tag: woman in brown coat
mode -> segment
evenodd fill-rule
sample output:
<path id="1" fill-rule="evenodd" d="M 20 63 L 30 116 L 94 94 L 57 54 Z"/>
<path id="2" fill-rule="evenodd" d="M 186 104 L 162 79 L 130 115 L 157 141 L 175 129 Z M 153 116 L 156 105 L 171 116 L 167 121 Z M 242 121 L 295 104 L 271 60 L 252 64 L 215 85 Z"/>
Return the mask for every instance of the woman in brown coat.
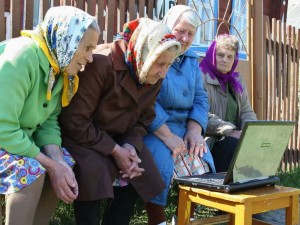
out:
<path id="1" fill-rule="evenodd" d="M 79 195 L 74 204 L 76 224 L 99 224 L 100 217 L 99 208 L 101 199 L 110 198 L 102 223 L 112 225 L 128 225 L 137 194 L 146 202 L 164 189 L 164 183 L 147 148 L 143 144 L 143 137 L 146 133 L 146 128 L 155 116 L 154 105 L 156 96 L 167 71 L 177 56 L 180 50 L 180 45 L 165 25 L 143 18 L 128 23 L 120 37 L 112 43 L 98 46 L 94 53 L 93 63 L 86 67 L 84 72 L 80 74 L 80 86 L 70 105 L 64 109 L 61 115 L 61 121 L 63 137 L 63 145 L 69 149 L 76 162 L 74 169 L 79 188 Z"/>

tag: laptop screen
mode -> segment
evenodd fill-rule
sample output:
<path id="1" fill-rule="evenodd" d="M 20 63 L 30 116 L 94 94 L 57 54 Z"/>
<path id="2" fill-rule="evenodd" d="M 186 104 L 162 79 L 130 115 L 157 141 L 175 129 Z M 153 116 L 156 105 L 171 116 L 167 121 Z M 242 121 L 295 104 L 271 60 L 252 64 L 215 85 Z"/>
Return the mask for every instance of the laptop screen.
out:
<path id="1" fill-rule="evenodd" d="M 291 121 L 250 121 L 245 123 L 241 138 L 238 145 L 229 168 L 228 172 L 232 173 L 233 182 L 244 182 L 255 179 L 263 179 L 276 174 L 277 170 L 287 146 L 295 123 Z"/>

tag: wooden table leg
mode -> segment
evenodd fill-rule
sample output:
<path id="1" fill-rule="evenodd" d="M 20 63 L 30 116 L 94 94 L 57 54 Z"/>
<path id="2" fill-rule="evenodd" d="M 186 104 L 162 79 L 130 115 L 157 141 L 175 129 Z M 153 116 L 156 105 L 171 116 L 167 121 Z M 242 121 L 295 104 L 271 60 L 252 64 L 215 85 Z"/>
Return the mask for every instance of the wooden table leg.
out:
<path id="1" fill-rule="evenodd" d="M 189 223 L 190 221 L 190 220 L 191 202 L 188 197 L 188 192 L 184 190 L 180 189 L 179 192 L 178 212 L 178 225 L 185 225 Z"/>
<path id="2" fill-rule="evenodd" d="M 251 204 L 247 204 L 247 205 L 242 204 L 240 205 L 236 205 L 235 214 L 235 225 L 242 225 L 240 224 L 247 225 L 251 225 L 252 223 L 252 208 Z"/>
<path id="3" fill-rule="evenodd" d="M 294 195 L 292 196 L 291 197 L 291 206 L 286 208 L 286 225 L 297 225 L 299 221 L 299 210 L 298 212 L 299 202 L 298 195 Z"/>

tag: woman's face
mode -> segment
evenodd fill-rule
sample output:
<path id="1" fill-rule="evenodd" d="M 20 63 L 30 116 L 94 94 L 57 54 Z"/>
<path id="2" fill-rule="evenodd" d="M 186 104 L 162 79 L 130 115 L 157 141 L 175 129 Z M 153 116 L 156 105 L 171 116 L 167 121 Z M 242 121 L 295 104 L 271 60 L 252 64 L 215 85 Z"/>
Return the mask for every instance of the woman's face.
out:
<path id="1" fill-rule="evenodd" d="M 93 60 L 92 54 L 92 50 L 96 48 L 98 40 L 99 34 L 95 29 L 89 28 L 86 32 L 82 38 L 76 51 L 74 55 L 66 69 L 67 74 L 70 75 L 76 75 L 79 71 L 84 69 L 84 67 L 87 63 L 91 63 Z"/>
<path id="2" fill-rule="evenodd" d="M 146 84 L 150 84 L 152 85 L 156 83 L 159 79 L 164 79 L 170 67 L 173 63 L 175 59 L 175 57 L 176 51 L 172 50 L 166 50 L 164 53 L 159 56 L 153 64 L 148 73 L 145 82 Z"/>
<path id="3" fill-rule="evenodd" d="M 172 31 L 172 33 L 181 44 L 181 50 L 180 55 L 187 51 L 193 42 L 196 32 L 196 28 L 192 25 L 184 20 L 180 20 L 179 23 L 176 24 Z"/>
<path id="4" fill-rule="evenodd" d="M 231 69 L 233 65 L 235 58 L 236 53 L 234 50 L 226 48 L 222 46 L 218 46 L 216 50 L 216 58 L 217 70 L 222 73 L 225 74 L 227 74 Z"/>

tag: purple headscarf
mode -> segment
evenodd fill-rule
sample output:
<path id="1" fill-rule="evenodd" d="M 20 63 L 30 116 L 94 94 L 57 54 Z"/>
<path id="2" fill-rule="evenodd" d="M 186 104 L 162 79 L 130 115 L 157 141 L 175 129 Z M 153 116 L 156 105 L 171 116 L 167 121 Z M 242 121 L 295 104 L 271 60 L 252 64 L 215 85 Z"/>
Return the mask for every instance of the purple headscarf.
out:
<path id="1" fill-rule="evenodd" d="M 235 72 L 234 71 L 238 63 L 238 52 L 236 52 L 236 54 L 234 62 L 230 71 L 226 74 L 221 73 L 217 70 L 216 59 L 216 54 L 217 42 L 213 41 L 206 53 L 206 55 L 203 59 L 200 64 L 200 68 L 203 73 L 205 74 L 209 74 L 209 76 L 213 79 L 217 78 L 224 92 L 226 92 L 226 84 L 228 83 L 233 87 L 234 91 L 241 94 L 243 90 L 243 89 L 240 83 L 237 79 L 239 75 L 239 73 Z"/>

